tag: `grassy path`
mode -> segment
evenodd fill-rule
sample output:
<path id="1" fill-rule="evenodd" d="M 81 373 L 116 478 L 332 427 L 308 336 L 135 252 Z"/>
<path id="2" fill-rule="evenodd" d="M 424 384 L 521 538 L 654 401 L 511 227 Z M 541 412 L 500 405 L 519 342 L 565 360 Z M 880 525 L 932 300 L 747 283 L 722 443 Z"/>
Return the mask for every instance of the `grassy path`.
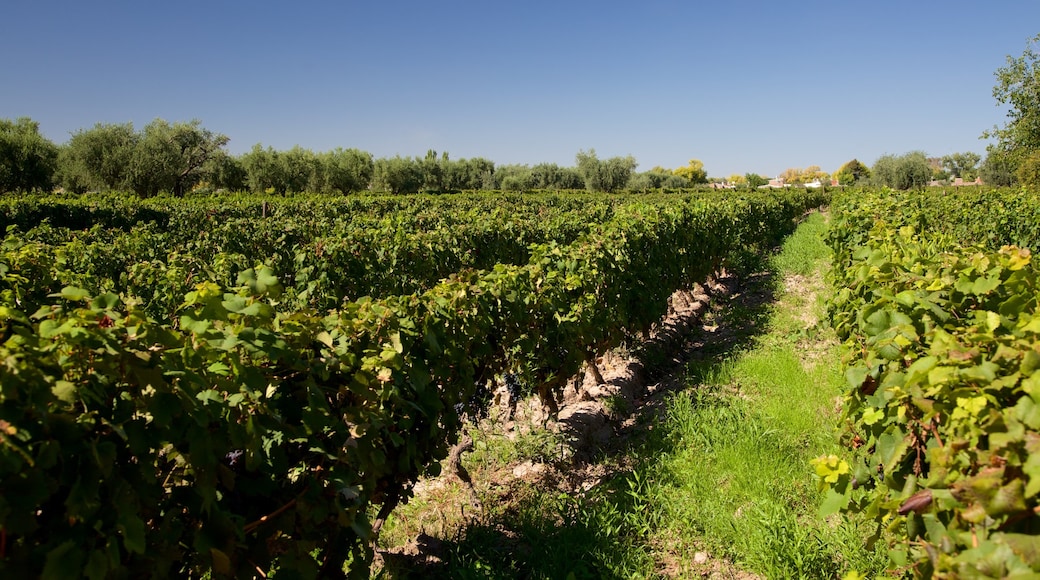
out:
<path id="1" fill-rule="evenodd" d="M 417 571 L 383 571 L 386 577 L 515 578 L 840 578 L 853 569 L 872 577 L 884 563 L 880 556 L 863 548 L 866 531 L 833 516 L 829 521 L 817 515 L 818 498 L 809 460 L 837 449 L 837 404 L 844 382 L 839 364 L 838 345 L 822 323 L 827 251 L 822 238 L 827 224 L 818 213 L 806 220 L 786 242 L 781 252 L 764 263 L 749 257 L 736 276 L 742 285 L 705 318 L 705 331 L 689 362 L 675 370 L 653 399 L 631 411 L 636 433 L 599 461 L 605 477 L 581 494 L 563 493 L 551 478 L 481 488 L 483 515 L 453 524 L 447 521 L 460 493 L 447 487 L 426 509 L 405 510 L 395 526 L 406 537 L 439 526 L 432 534 L 440 564 Z M 510 441 L 480 442 L 468 461 L 475 480 L 494 480 L 493 472 L 523 460 L 552 461 L 553 435 L 542 434 Z"/>
<path id="2" fill-rule="evenodd" d="M 642 478 L 651 481 L 640 507 L 659 523 L 648 536 L 646 546 L 659 547 L 652 557 L 658 564 L 656 574 L 681 577 L 839 578 L 849 571 L 874 572 L 884 561 L 864 548 L 864 531 L 838 519 L 826 521 L 817 515 L 818 496 L 808 463 L 812 458 L 836 451 L 838 402 L 844 382 L 839 365 L 838 345 L 821 320 L 826 289 L 822 279 L 828 253 L 821 239 L 826 226 L 822 215 L 813 215 L 789 238 L 768 269 L 772 274 L 746 290 L 772 296 L 772 301 L 737 296 L 720 314 L 718 324 L 746 334 L 763 324 L 758 335 L 742 337 L 738 348 L 708 349 L 687 366 L 687 388 L 670 400 L 665 428 L 669 442 L 660 458 L 646 465 Z"/>

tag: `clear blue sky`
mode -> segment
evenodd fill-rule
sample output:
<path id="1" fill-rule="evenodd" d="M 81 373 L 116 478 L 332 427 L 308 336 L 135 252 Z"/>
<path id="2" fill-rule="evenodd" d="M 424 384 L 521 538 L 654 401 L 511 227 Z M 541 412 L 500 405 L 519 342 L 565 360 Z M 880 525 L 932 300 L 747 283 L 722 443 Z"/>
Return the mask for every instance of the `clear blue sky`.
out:
<path id="1" fill-rule="evenodd" d="M 258 142 L 278 149 L 356 147 L 379 157 L 448 151 L 453 158 L 483 156 L 499 164 L 551 162 L 570 166 L 577 150 L 594 148 L 601 157 L 632 154 L 643 171 L 657 165 L 673 168 L 698 157 L 712 176 L 751 172 L 772 176 L 787 168 L 817 165 L 830 172 L 852 157 L 871 165 L 881 154 L 922 150 L 936 156 L 961 151 L 985 151 L 979 134 L 1005 119 L 992 96 L 995 71 L 1040 31 L 1040 0 L 823 2 L 643 0 L 639 2 L 567 1 L 494 2 L 489 0 L 286 2 L 213 0 L 56 2 L 10 2 L 2 9 L 4 49 L 0 53 L 0 118 L 33 117 L 50 139 L 62 144 L 72 132 L 100 123 L 201 120 L 204 127 L 230 136 L 230 152 L 242 154 Z"/>

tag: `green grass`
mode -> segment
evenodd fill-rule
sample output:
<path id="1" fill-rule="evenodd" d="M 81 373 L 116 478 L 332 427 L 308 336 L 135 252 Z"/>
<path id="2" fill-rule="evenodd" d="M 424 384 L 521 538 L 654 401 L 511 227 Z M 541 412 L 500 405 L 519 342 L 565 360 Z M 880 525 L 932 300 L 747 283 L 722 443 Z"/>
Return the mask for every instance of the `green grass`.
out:
<path id="1" fill-rule="evenodd" d="M 818 515 L 819 494 L 808 463 L 816 456 L 837 451 L 836 402 L 844 383 L 838 362 L 837 345 L 823 328 L 806 328 L 806 320 L 820 319 L 822 304 L 807 285 L 818 284 L 827 253 L 821 237 L 826 223 L 816 214 L 803 224 L 771 262 L 778 281 L 792 274 L 801 275 L 800 285 L 787 292 L 777 283 L 777 301 L 765 308 L 766 328 L 740 347 L 688 365 L 689 388 L 670 399 L 665 427 L 667 442 L 664 456 L 642 468 L 641 478 L 656 482 L 648 490 L 643 512 L 660 526 L 647 537 L 648 545 L 660 545 L 657 536 L 670 539 L 672 545 L 692 546 L 768 578 L 839 578 L 851 570 L 874 573 L 884 566 L 884 557 L 864 545 L 870 531 L 835 517 L 828 521 Z M 762 316 L 737 305 L 722 314 L 735 326 Z M 805 353 L 815 350 L 814 360 L 805 361 Z"/>

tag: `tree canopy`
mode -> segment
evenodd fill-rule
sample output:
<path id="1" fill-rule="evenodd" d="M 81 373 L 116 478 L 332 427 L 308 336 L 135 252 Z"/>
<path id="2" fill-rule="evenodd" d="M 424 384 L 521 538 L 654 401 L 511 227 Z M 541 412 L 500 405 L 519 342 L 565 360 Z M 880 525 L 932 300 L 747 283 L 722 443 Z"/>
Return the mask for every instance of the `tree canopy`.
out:
<path id="1" fill-rule="evenodd" d="M 697 159 L 691 159 L 686 166 L 675 169 L 673 173 L 688 180 L 691 184 L 708 183 L 708 177 L 703 162 Z"/>
<path id="2" fill-rule="evenodd" d="M 981 155 L 974 152 L 962 152 L 943 156 L 940 161 L 944 170 L 952 176 L 961 178 L 967 181 L 974 180 L 978 173 L 978 165 L 981 160 Z"/>
<path id="3" fill-rule="evenodd" d="M 585 182 L 585 187 L 590 191 L 615 192 L 625 188 L 637 165 L 636 161 L 633 156 L 619 157 L 614 157 L 604 160 L 599 160 L 594 149 L 590 149 L 587 153 L 581 149 L 576 155 L 577 170 Z"/>
<path id="4" fill-rule="evenodd" d="M 0 192 L 16 191 L 47 190 L 51 188 L 58 157 L 58 147 L 40 134 L 38 123 L 26 117 L 12 121 L 0 118 Z"/>
<path id="5" fill-rule="evenodd" d="M 986 138 L 997 138 L 997 146 L 990 151 L 1005 155 L 1015 168 L 1030 153 L 1040 150 L 1040 55 L 1035 48 L 1040 42 L 1040 34 L 1029 40 L 1023 54 L 1018 57 L 1007 56 L 1005 66 L 998 69 L 995 74 L 997 82 L 992 92 L 1000 106 L 1008 106 L 1007 121 L 1002 127 L 995 127 L 982 135 Z"/>
<path id="6" fill-rule="evenodd" d="M 883 186 L 902 190 L 925 187 L 931 178 L 932 171 L 925 154 L 920 151 L 913 151 L 900 156 L 890 155 L 884 155 L 877 160 L 871 170 L 875 185 Z"/>
<path id="7" fill-rule="evenodd" d="M 852 185 L 858 182 L 868 180 L 871 176 L 870 170 L 865 164 L 854 158 L 841 166 L 835 173 L 833 177 L 838 181 L 839 185 L 845 186 Z"/>

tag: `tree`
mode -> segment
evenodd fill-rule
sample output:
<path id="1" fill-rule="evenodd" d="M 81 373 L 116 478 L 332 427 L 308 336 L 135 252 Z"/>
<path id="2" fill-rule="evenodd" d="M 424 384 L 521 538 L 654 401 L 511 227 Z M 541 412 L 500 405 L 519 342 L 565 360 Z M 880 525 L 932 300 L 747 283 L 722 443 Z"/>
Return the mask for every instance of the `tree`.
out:
<path id="1" fill-rule="evenodd" d="M 1015 169 L 1011 164 L 1007 152 L 1002 149 L 999 144 L 996 145 L 992 144 L 987 147 L 987 154 L 979 169 L 979 175 L 986 184 L 994 186 L 1009 186 L 1015 183 L 1016 178 Z"/>
<path id="2" fill-rule="evenodd" d="M 637 165 L 636 161 L 632 156 L 622 157 L 613 157 L 606 160 L 599 160 L 593 148 L 586 152 L 582 150 L 576 154 L 577 170 L 584 182 L 586 189 L 590 191 L 615 192 L 624 189 Z"/>
<path id="3" fill-rule="evenodd" d="M 778 177 L 780 179 L 786 184 L 794 185 L 800 182 L 803 171 L 801 168 L 788 168 L 781 173 Z"/>
<path id="4" fill-rule="evenodd" d="M 1016 174 L 1020 183 L 1027 186 L 1040 186 L 1040 150 L 1031 153 L 1024 158 L 1019 165 Z"/>
<path id="5" fill-rule="evenodd" d="M 422 182 L 421 191 L 429 193 L 442 193 L 445 189 L 444 178 L 445 166 L 450 163 L 447 152 L 444 152 L 441 158 L 439 159 L 435 150 L 431 149 L 427 151 L 425 158 L 420 161 L 420 165 L 422 172 Z"/>
<path id="6" fill-rule="evenodd" d="M 203 170 L 205 176 L 204 178 L 213 188 L 234 191 L 241 191 L 247 189 L 247 174 L 240 158 L 233 157 L 221 149 L 213 155 L 207 162 Z"/>
<path id="7" fill-rule="evenodd" d="M 136 141 L 127 174 L 127 184 L 134 192 L 143 197 L 148 197 L 165 190 L 180 198 L 202 179 L 206 163 L 227 144 L 228 137 L 203 128 L 197 119 L 188 123 L 178 122 L 171 124 L 161 119 L 157 119 L 146 125 Z"/>
<path id="8" fill-rule="evenodd" d="M 319 161 L 314 152 L 296 145 L 287 151 L 281 152 L 278 159 L 284 181 L 284 192 L 298 193 L 317 190 L 321 187 L 320 180 Z"/>
<path id="9" fill-rule="evenodd" d="M 996 127 L 982 134 L 983 138 L 997 138 L 997 150 L 1006 158 L 1002 161 L 1015 169 L 1028 154 L 1040 150 L 1040 55 L 1034 47 L 1040 42 L 1040 35 L 1028 40 L 1026 48 L 1019 58 L 1008 56 L 1006 66 L 998 69 L 995 74 L 997 82 L 993 90 L 993 95 L 1001 106 L 1009 106 L 1007 123 L 1002 127 Z"/>
<path id="10" fill-rule="evenodd" d="M 374 163 L 371 154 L 357 149 L 347 149 L 337 148 L 318 156 L 319 168 L 319 191 L 326 192 L 337 192 L 345 194 L 366 189 L 371 181 L 374 169 Z"/>
<path id="11" fill-rule="evenodd" d="M 423 185 L 424 177 L 421 160 L 396 156 L 392 158 L 381 158 L 376 160 L 374 164 L 373 183 L 375 188 L 384 191 L 388 191 L 394 194 L 417 193 Z"/>
<path id="12" fill-rule="evenodd" d="M 974 180 L 977 174 L 977 168 L 982 156 L 974 152 L 964 152 L 962 153 L 955 153 L 941 157 L 941 164 L 944 170 L 952 176 L 961 178 L 968 181 Z"/>
<path id="13" fill-rule="evenodd" d="M 284 165 L 280 159 L 280 153 L 269 146 L 265 149 L 258 142 L 252 149 L 241 157 L 241 162 L 246 174 L 246 184 L 252 192 L 264 192 L 269 191 L 285 194 L 287 188 L 284 173 Z"/>
<path id="14" fill-rule="evenodd" d="M 534 176 L 530 167 L 524 164 L 508 164 L 499 166 L 495 172 L 495 189 L 499 189 L 507 191 L 524 191 L 533 189 L 534 185 Z"/>
<path id="15" fill-rule="evenodd" d="M 853 185 L 859 182 L 863 182 L 870 179 L 871 175 L 870 169 L 861 162 L 854 158 L 842 165 L 834 175 L 840 185 L 845 186 Z"/>
<path id="16" fill-rule="evenodd" d="M 675 169 L 673 173 L 688 180 L 691 184 L 708 183 L 708 178 L 703 162 L 696 159 L 691 159 L 686 166 Z"/>
<path id="17" fill-rule="evenodd" d="M 822 184 L 829 184 L 830 176 L 817 165 L 811 165 L 806 168 L 789 168 L 780 174 L 779 178 L 783 180 L 785 184 L 793 185 L 806 184 L 818 181 Z"/>
<path id="18" fill-rule="evenodd" d="M 90 189 L 129 189 L 146 198 L 164 190 L 181 197 L 206 176 L 208 162 L 219 154 L 229 138 L 202 128 L 199 121 L 170 123 L 157 118 L 140 132 L 135 131 L 132 124 L 97 124 L 94 128 L 75 133 L 61 150 L 58 159 L 58 177 L 63 186 L 70 190 L 80 192 Z"/>
<path id="19" fill-rule="evenodd" d="M 744 175 L 749 188 L 755 189 L 761 186 L 768 185 L 769 181 L 770 180 L 756 173 L 748 173 Z"/>
<path id="20" fill-rule="evenodd" d="M 927 156 L 923 152 L 915 151 L 900 156 L 884 155 L 877 160 L 871 170 L 875 184 L 901 190 L 924 187 L 930 179 L 932 172 L 927 160 Z"/>
<path id="21" fill-rule="evenodd" d="M 104 124 L 98 123 L 93 128 L 74 132 L 69 140 L 59 151 L 57 177 L 61 187 L 80 194 L 88 190 L 113 189 L 123 189 L 128 187 L 132 161 L 139 136 L 134 129 L 132 123 L 118 124 Z"/>
<path id="22" fill-rule="evenodd" d="M 52 188 L 58 157 L 58 147 L 39 133 L 39 124 L 24 116 L 13 122 L 7 119 L 0 119 L 0 192 L 41 190 L 46 191 Z"/>
<path id="23" fill-rule="evenodd" d="M 455 192 L 465 190 L 494 189 L 498 187 L 494 182 L 495 165 L 492 161 L 482 158 L 466 159 L 465 158 L 445 163 L 443 175 L 445 190 Z"/>

